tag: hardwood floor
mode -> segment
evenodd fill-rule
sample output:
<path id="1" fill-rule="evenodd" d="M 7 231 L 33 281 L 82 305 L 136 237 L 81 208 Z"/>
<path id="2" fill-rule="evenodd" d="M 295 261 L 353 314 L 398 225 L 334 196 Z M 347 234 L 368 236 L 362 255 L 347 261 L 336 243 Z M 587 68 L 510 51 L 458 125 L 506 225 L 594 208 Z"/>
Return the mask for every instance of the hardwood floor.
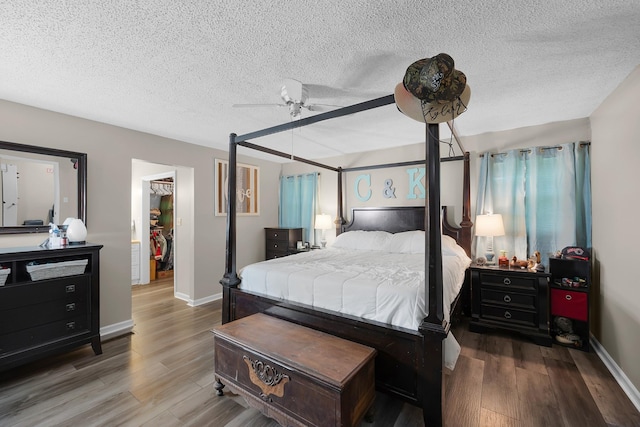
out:
<path id="1" fill-rule="evenodd" d="M 220 323 L 220 301 L 193 308 L 173 297 L 172 279 L 133 288 L 133 317 L 135 325 L 133 334 L 104 342 L 102 355 L 95 356 L 89 346 L 0 374 L 0 426 L 175 426 L 276 427 L 276 423 L 247 407 L 241 399 L 228 393 L 223 397 L 216 396 L 213 387 L 212 328 Z M 462 346 L 462 352 L 454 371 L 446 375 L 446 426 L 497 426 L 640 426 L 640 415 L 595 354 L 555 346 L 551 348 L 540 347 L 520 337 L 500 334 L 477 334 L 468 331 L 466 323 L 462 321 L 455 329 L 455 334 Z M 375 423 L 362 422 L 361 427 L 400 426 L 423 426 L 419 409 L 378 393 Z"/>

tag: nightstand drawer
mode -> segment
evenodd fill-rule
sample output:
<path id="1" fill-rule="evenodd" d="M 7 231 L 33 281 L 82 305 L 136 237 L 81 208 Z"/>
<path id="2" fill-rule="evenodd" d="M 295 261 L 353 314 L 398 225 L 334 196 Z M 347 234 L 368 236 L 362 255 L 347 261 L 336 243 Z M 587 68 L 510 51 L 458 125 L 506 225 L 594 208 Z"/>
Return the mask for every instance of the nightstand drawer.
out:
<path id="1" fill-rule="evenodd" d="M 266 243 L 266 250 L 269 251 L 278 252 L 282 252 L 286 253 L 289 249 L 288 242 L 287 240 L 282 241 L 276 240 L 267 240 Z"/>
<path id="2" fill-rule="evenodd" d="M 510 274 L 507 272 L 502 272 L 498 274 L 489 272 L 480 272 L 480 279 L 483 285 L 501 286 L 501 287 L 525 289 L 535 291 L 536 289 L 536 277 L 524 277 L 514 274 Z"/>
<path id="3" fill-rule="evenodd" d="M 286 229 L 265 229 L 265 236 L 267 240 L 278 241 L 282 241 L 287 242 L 289 239 L 290 230 Z"/>
<path id="4" fill-rule="evenodd" d="M 588 296 L 586 292 L 567 291 L 560 289 L 551 289 L 551 314 L 557 316 L 562 316 L 583 321 L 587 321 L 588 317 Z"/>
<path id="5" fill-rule="evenodd" d="M 536 326 L 536 312 L 531 312 L 508 308 L 497 307 L 483 304 L 482 307 L 482 318 L 489 320 L 496 320 L 502 322 L 524 325 L 534 327 Z"/>
<path id="6" fill-rule="evenodd" d="M 481 291 L 481 302 L 497 305 L 501 305 L 507 307 L 514 307 L 533 310 L 536 310 L 536 296 L 531 294 L 523 294 L 515 292 L 508 292 L 484 288 Z"/>

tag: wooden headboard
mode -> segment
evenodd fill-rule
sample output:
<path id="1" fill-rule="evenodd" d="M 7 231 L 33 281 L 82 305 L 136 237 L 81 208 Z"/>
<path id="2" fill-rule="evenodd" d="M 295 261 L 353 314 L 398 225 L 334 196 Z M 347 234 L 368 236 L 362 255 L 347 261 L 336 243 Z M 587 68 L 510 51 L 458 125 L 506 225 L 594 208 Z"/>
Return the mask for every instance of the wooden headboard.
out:
<path id="1" fill-rule="evenodd" d="M 404 206 L 400 207 L 364 207 L 352 208 L 351 221 L 342 227 L 341 232 L 360 230 L 369 231 L 379 230 L 394 233 L 415 230 L 424 230 L 425 210 L 425 206 Z M 447 219 L 447 208 L 442 206 L 442 233 L 451 237 L 456 240 L 461 247 L 463 247 L 468 255 L 470 252 L 470 241 L 465 238 L 463 228 L 450 224 Z"/>

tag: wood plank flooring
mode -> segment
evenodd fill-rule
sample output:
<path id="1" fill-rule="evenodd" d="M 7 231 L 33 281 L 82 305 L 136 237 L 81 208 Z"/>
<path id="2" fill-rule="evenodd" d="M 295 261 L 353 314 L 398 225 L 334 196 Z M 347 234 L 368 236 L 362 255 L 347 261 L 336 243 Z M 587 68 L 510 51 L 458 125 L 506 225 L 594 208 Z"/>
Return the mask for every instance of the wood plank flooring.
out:
<path id="1" fill-rule="evenodd" d="M 168 426 L 275 427 L 276 423 L 247 406 L 242 399 L 227 392 L 224 397 L 216 396 L 213 387 L 212 327 L 220 324 L 220 301 L 193 308 L 174 298 L 172 280 L 158 280 L 147 286 L 133 287 L 133 317 L 135 325 L 133 334 L 103 342 L 103 355 L 95 356 L 89 346 L 61 355 L 20 367 L 0 374 L 0 426 Z M 602 426 L 640 426 L 640 415 L 596 355 L 556 346 L 549 348 L 537 346 L 524 338 L 500 333 L 480 335 L 468 331 L 466 322 L 462 321 L 455 328 L 455 335 L 463 348 L 455 370 L 446 374 L 445 425 L 454 427 L 535 426 L 581 427 Z M 378 393 L 376 400 L 376 417 L 374 423 L 361 422 L 361 427 L 402 426 L 423 426 L 420 409 Z"/>

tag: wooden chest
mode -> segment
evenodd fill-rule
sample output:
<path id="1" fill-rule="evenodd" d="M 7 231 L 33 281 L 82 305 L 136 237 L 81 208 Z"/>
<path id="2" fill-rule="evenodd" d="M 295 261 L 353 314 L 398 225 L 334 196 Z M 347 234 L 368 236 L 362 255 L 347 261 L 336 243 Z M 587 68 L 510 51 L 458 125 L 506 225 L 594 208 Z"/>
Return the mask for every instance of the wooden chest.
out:
<path id="1" fill-rule="evenodd" d="M 214 329 L 215 361 L 216 388 L 228 387 L 245 398 L 249 404 L 285 426 L 356 426 L 372 405 L 375 395 L 374 360 L 376 353 L 374 349 L 260 313 L 225 324 Z"/>

